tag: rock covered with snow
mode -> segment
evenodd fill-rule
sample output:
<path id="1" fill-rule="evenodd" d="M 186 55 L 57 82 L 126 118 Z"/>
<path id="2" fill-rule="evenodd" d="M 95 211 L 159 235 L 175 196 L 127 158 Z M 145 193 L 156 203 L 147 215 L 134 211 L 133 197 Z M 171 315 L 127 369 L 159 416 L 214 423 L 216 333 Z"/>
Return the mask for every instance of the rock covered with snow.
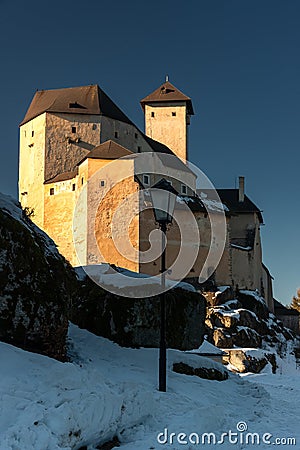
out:
<path id="1" fill-rule="evenodd" d="M 160 301 L 159 296 L 140 298 L 121 297 L 108 292 L 96 284 L 89 277 L 81 278 L 81 288 L 77 297 L 72 306 L 72 322 L 99 336 L 105 337 L 125 347 L 158 347 L 160 335 Z M 204 298 L 201 294 L 179 287 L 166 292 L 166 304 L 167 342 L 169 347 L 184 350 L 197 348 L 202 343 L 205 330 L 206 303 Z"/>
<path id="2" fill-rule="evenodd" d="M 276 373 L 277 366 L 276 363 L 276 357 L 275 352 L 271 352 L 266 350 L 254 348 L 246 349 L 248 348 L 237 348 L 228 350 L 229 358 L 229 362 L 231 370 L 236 372 L 243 373 L 251 372 L 254 373 L 260 373 L 269 363 L 272 369 L 272 373 Z"/>
<path id="3" fill-rule="evenodd" d="M 65 345 L 68 323 L 68 312 L 72 289 L 75 285 L 76 279 L 72 269 L 60 254 L 52 240 L 33 223 L 21 208 L 20 204 L 8 196 L 0 194 L 0 340 L 10 343 L 28 350 L 41 353 L 59 359 L 65 359 Z"/>
<path id="4" fill-rule="evenodd" d="M 236 298 L 207 308 L 207 314 L 206 323 L 209 339 L 216 346 L 230 352 L 231 359 L 235 360 L 231 363 L 242 371 L 250 370 L 254 372 L 261 370 L 271 360 L 265 355 L 257 357 L 258 353 L 254 356 L 245 355 L 242 349 L 268 349 L 272 351 L 279 352 L 283 349 L 287 341 L 295 339 L 292 332 L 283 326 L 283 325 L 268 309 L 262 297 L 255 291 L 249 291 L 243 290 L 236 293 Z M 272 365 L 274 370 L 275 364 L 272 359 Z"/>

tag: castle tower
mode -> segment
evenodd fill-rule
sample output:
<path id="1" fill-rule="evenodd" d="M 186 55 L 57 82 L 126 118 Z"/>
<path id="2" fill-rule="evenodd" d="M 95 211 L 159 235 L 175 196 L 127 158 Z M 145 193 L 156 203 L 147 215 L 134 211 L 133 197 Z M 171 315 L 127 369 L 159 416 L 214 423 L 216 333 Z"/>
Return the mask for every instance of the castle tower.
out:
<path id="1" fill-rule="evenodd" d="M 194 114 L 192 103 L 191 99 L 184 94 L 175 87 L 167 80 L 160 87 L 146 97 L 140 102 L 145 114 L 145 132 L 147 136 L 164 144 L 170 148 L 179 158 L 185 162 L 188 158 L 188 127 L 190 123 L 190 116 Z"/>
<path id="2" fill-rule="evenodd" d="M 136 128 L 129 119 L 105 93 L 98 85 L 87 86 L 37 91 L 34 96 L 20 127 L 19 187 L 19 198 L 22 206 L 34 211 L 33 221 L 40 227 L 44 229 L 46 217 L 52 215 L 52 211 L 47 210 L 47 202 L 51 194 L 47 183 L 58 178 L 71 179 L 77 169 L 77 165 L 93 148 L 112 138 L 121 145 L 132 148 L 136 151 L 143 146 L 142 140 Z M 74 190 L 72 196 L 76 195 Z"/>

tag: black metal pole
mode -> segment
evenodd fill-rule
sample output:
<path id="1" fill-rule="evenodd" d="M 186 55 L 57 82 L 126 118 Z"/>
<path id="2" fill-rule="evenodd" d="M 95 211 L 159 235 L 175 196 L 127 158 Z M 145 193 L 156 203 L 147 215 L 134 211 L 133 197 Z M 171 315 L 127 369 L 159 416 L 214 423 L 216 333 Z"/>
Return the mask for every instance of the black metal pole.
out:
<path id="1" fill-rule="evenodd" d="M 161 266 L 161 278 L 162 292 L 160 296 L 160 311 L 161 315 L 160 320 L 160 340 L 159 363 L 159 391 L 166 392 L 166 329 L 166 309 L 165 286 L 166 257 L 166 251 L 165 247 L 166 241 L 166 234 L 167 226 L 165 222 L 161 222 L 160 225 L 162 233 L 162 243 Z"/>

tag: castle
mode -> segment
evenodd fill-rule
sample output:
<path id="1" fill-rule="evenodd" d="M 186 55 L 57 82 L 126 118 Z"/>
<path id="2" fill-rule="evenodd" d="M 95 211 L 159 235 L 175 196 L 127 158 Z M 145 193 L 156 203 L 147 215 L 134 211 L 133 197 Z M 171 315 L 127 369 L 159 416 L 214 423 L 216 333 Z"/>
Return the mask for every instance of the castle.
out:
<path id="1" fill-rule="evenodd" d="M 198 278 L 211 247 L 211 226 L 207 211 L 210 203 L 205 200 L 207 193 L 197 190 L 195 173 L 188 168 L 188 134 L 191 118 L 194 114 L 192 100 L 167 81 L 142 100 L 141 104 L 145 117 L 145 133 L 141 132 L 98 85 L 41 91 L 37 91 L 20 126 L 19 196 L 22 207 L 34 210 L 33 221 L 50 235 L 58 246 L 59 250 L 73 266 L 95 264 L 105 261 L 134 271 L 154 275 L 159 273 L 159 259 L 145 260 L 139 254 L 149 249 L 149 233 L 157 228 L 150 208 L 134 216 L 128 225 L 122 213 L 116 225 L 115 235 L 122 241 L 124 227 L 128 226 L 128 236 L 131 246 L 129 253 L 121 252 L 112 236 L 111 228 L 114 215 L 122 203 L 128 201 L 128 209 L 139 211 L 141 200 L 138 194 L 145 188 L 153 186 L 159 178 L 149 164 L 140 168 L 138 155 L 149 154 L 156 168 L 160 166 L 179 194 L 181 202 L 189 208 L 193 215 L 202 239 L 191 244 L 197 253 L 192 267 L 188 268 L 185 278 L 192 281 Z M 260 230 L 263 220 L 261 212 L 245 193 L 244 178 L 240 176 L 238 189 L 217 189 L 226 217 L 226 232 L 224 238 L 224 250 L 217 268 L 208 268 L 207 278 L 216 286 L 229 285 L 241 289 L 258 290 L 273 311 L 272 277 L 262 261 Z M 180 236 L 178 228 L 174 223 L 168 233 L 167 267 L 171 266 L 178 256 Z M 80 222 L 80 259 L 73 239 L 75 210 Z M 122 180 L 114 184 L 109 171 L 109 167 L 115 167 Z M 95 203 L 103 190 L 108 191 L 95 211 Z M 93 209 L 95 217 L 91 225 L 88 220 Z M 101 245 L 101 259 L 96 251 Z M 129 258 L 130 250 L 133 256 Z"/>

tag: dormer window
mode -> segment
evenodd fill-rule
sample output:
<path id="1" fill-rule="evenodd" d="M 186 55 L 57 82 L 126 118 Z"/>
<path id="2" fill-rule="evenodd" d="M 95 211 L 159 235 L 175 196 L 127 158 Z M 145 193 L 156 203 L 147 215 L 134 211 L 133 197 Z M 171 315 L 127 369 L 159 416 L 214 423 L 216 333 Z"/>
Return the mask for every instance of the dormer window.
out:
<path id="1" fill-rule="evenodd" d="M 187 186 L 183 184 L 181 186 L 181 194 L 186 195 L 187 195 Z"/>
<path id="2" fill-rule="evenodd" d="M 76 102 L 70 102 L 69 104 L 69 108 L 73 108 L 86 109 L 86 107 Z"/>
<path id="3" fill-rule="evenodd" d="M 114 137 L 117 138 L 119 137 L 119 135 L 118 131 L 115 131 L 114 133 Z"/>
<path id="4" fill-rule="evenodd" d="M 148 174 L 144 174 L 143 177 L 143 183 L 145 186 L 149 186 L 150 184 L 150 176 Z"/>

